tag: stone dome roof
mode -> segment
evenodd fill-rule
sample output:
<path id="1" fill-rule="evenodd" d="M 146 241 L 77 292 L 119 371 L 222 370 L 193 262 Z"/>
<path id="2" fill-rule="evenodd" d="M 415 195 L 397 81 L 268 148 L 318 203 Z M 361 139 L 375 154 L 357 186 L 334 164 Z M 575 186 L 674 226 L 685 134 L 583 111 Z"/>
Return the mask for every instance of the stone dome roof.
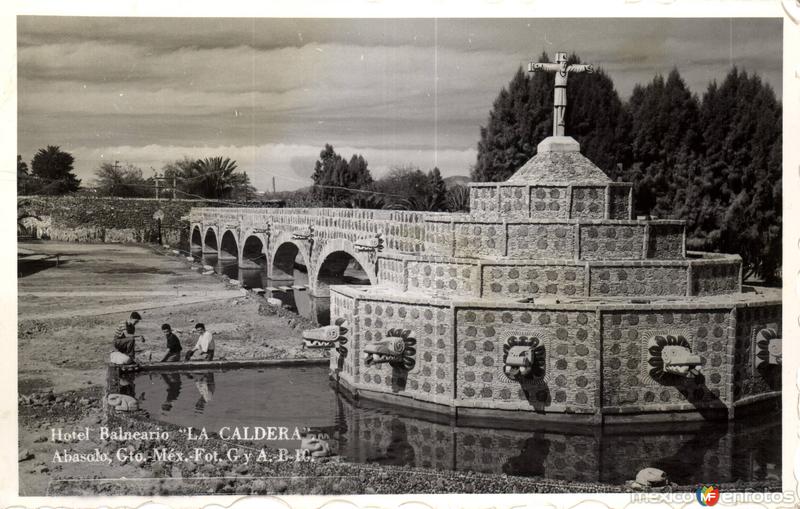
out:
<path id="1" fill-rule="evenodd" d="M 577 141 L 570 137 L 563 136 L 545 138 L 537 147 L 537 154 L 521 167 L 508 179 L 508 183 L 540 184 L 591 183 L 608 183 L 612 180 L 598 167 L 580 153 L 580 146 Z"/>

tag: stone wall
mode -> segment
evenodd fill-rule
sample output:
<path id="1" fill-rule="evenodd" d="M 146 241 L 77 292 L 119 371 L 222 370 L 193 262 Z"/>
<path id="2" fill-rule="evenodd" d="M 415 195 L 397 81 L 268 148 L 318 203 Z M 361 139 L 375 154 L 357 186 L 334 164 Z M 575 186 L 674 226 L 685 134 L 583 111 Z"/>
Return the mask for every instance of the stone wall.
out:
<path id="1" fill-rule="evenodd" d="M 733 399 L 738 401 L 752 397 L 762 393 L 781 390 L 781 366 L 765 364 L 757 367 L 756 358 L 758 351 L 758 335 L 761 330 L 771 328 L 781 334 L 782 324 L 781 308 L 777 305 L 768 307 L 744 307 L 737 309 L 736 321 L 735 350 L 733 378 Z"/>
<path id="2" fill-rule="evenodd" d="M 602 185 L 525 185 L 506 183 L 470 183 L 470 215 L 476 219 L 497 219 L 501 217 L 508 220 L 537 219 L 630 219 L 631 209 L 631 185 L 626 183 L 610 183 Z"/>
<path id="3" fill-rule="evenodd" d="M 780 338 L 780 305 L 773 301 L 755 304 L 711 303 L 680 303 L 528 304 L 524 303 L 482 304 L 475 300 L 447 301 L 412 293 L 401 296 L 362 292 L 344 286 L 332 290 L 331 316 L 346 316 L 351 324 L 348 356 L 342 376 L 353 389 L 384 393 L 460 408 L 582 414 L 585 419 L 613 418 L 663 412 L 715 414 L 731 412 L 736 400 L 764 397 L 780 387 L 780 368 L 756 368 L 757 333 L 766 327 L 775 328 Z M 366 344 L 383 339 L 391 328 L 410 329 L 416 341 L 415 366 L 409 371 L 386 364 L 367 366 L 358 360 Z M 663 377 L 653 371 L 656 337 L 684 337 L 692 353 L 701 357 L 700 376 L 684 378 L 674 375 Z M 514 380 L 504 374 L 504 345 L 511 338 L 536 338 L 536 346 L 543 346 L 543 362 L 530 377 Z M 451 277 L 442 265 L 442 277 Z M 490 272 L 499 267 L 483 267 Z M 431 270 L 432 282 L 437 274 Z"/>
<path id="4" fill-rule="evenodd" d="M 157 222 L 152 216 L 160 209 L 164 215 L 161 224 L 162 243 L 188 250 L 188 223 L 181 220 L 193 207 L 204 206 L 209 202 L 194 200 L 165 200 L 83 196 L 18 196 L 18 213 L 28 213 L 39 217 L 24 220 L 24 224 L 29 233 L 37 238 L 73 242 L 129 242 L 133 243 L 158 242 Z"/>
<path id="5" fill-rule="evenodd" d="M 739 291 L 738 277 L 741 260 L 737 255 L 717 255 L 718 258 L 678 260 L 637 260 L 584 262 L 569 260 L 479 260 L 474 258 L 424 255 L 407 255 L 389 253 L 378 256 L 378 282 L 394 290 L 420 292 L 435 296 L 455 295 L 490 298 L 494 300 L 517 300 L 547 296 L 566 297 L 668 297 L 691 296 L 689 289 L 690 275 L 717 273 L 716 279 L 705 278 L 700 296 L 711 287 L 718 288 L 715 294 L 731 294 Z M 520 242 L 521 235 L 514 242 Z"/>
<path id="6" fill-rule="evenodd" d="M 733 321 L 731 308 L 707 309 L 694 309 L 686 305 L 686 309 L 605 312 L 602 319 L 603 341 L 603 405 L 606 412 L 680 411 L 684 410 L 725 409 L 731 402 L 731 382 Z M 701 379 L 684 379 L 679 383 L 665 383 L 653 378 L 649 361 L 654 340 L 657 335 L 683 336 L 688 342 L 692 352 L 704 360 Z"/>

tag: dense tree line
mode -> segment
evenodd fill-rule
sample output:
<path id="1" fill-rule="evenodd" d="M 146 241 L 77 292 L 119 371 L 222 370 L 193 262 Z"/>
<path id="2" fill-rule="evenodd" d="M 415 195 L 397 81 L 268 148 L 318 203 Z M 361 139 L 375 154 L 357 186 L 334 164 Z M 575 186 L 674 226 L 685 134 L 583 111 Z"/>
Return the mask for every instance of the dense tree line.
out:
<path id="1" fill-rule="evenodd" d="M 676 68 L 665 78 L 656 75 L 650 83 L 635 86 L 629 101 L 622 103 L 609 76 L 600 70 L 593 75 L 571 74 L 567 91 L 566 133 L 581 142 L 581 151 L 613 179 L 633 182 L 636 214 L 687 220 L 687 248 L 741 254 L 746 276 L 754 274 L 770 282 L 779 278 L 781 265 L 781 179 L 782 107 L 771 88 L 756 75 L 733 68 L 719 85 L 713 81 L 700 98 L 691 93 Z M 552 133 L 553 76 L 548 73 L 525 74 L 520 68 L 496 99 L 485 127 L 481 127 L 477 161 L 471 173 L 475 181 L 504 181 L 536 153 L 537 144 Z M 580 62 L 573 54 L 569 61 Z"/>
<path id="2" fill-rule="evenodd" d="M 385 176 L 377 180 L 373 180 L 366 160 L 360 155 L 353 155 L 349 162 L 339 155 L 330 144 L 326 144 L 315 164 L 312 178 L 314 185 L 310 194 L 303 190 L 284 196 L 293 204 L 380 209 L 396 209 L 430 211 L 465 211 L 468 204 L 468 197 L 463 187 L 460 191 L 454 186 L 447 187 L 439 169 L 435 167 L 426 173 L 414 165 L 401 165 L 391 168 Z"/>
<path id="3" fill-rule="evenodd" d="M 57 146 L 49 146 L 38 151 L 31 162 L 30 169 L 20 154 L 17 158 L 17 194 L 22 195 L 58 195 L 71 193 L 81 190 L 93 192 L 100 196 L 133 197 L 155 198 L 157 186 L 161 189 L 160 197 L 199 198 L 245 201 L 256 193 L 246 172 L 237 172 L 237 162 L 220 156 L 202 159 L 192 159 L 188 157 L 168 163 L 163 167 L 157 183 L 156 176 L 145 178 L 141 169 L 133 164 L 102 162 L 95 172 L 95 178 L 90 188 L 81 188 L 81 180 L 77 179 L 73 171 L 74 157 Z"/>

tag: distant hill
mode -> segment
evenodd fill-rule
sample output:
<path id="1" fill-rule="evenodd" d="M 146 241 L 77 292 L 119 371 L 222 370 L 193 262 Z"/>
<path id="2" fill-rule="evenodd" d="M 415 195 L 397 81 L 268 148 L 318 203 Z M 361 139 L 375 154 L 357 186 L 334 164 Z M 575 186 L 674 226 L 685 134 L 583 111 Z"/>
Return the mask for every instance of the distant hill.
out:
<path id="1" fill-rule="evenodd" d="M 471 181 L 470 177 L 466 176 L 451 176 L 443 179 L 447 188 L 457 185 L 465 185 Z"/>

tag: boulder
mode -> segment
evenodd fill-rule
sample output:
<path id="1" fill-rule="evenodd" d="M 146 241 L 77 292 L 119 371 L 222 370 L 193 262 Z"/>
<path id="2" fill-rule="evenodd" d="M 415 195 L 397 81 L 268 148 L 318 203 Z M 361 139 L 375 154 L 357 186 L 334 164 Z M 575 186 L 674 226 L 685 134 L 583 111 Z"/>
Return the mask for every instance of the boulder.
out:
<path id="1" fill-rule="evenodd" d="M 128 412 L 138 410 L 138 401 L 133 397 L 121 394 L 116 394 L 112 393 L 107 396 L 107 399 L 109 406 L 118 411 Z"/>
<path id="2" fill-rule="evenodd" d="M 109 362 L 116 365 L 123 365 L 130 364 L 134 361 L 127 355 L 121 352 L 115 351 L 110 353 L 109 358 Z"/>
<path id="3" fill-rule="evenodd" d="M 667 477 L 665 472 L 659 469 L 649 467 L 641 470 L 636 477 L 636 482 L 643 485 L 654 486 L 664 486 L 667 482 Z"/>
<path id="4" fill-rule="evenodd" d="M 267 303 L 272 306 L 279 307 L 283 306 L 282 305 L 282 301 L 281 300 L 276 298 L 270 297 L 271 298 L 267 298 Z"/>
<path id="5" fill-rule="evenodd" d="M 662 491 L 675 485 L 668 481 L 666 473 L 662 470 L 650 467 L 647 467 L 638 472 L 634 481 L 627 481 L 626 484 L 629 488 L 636 490 L 649 490 Z"/>

